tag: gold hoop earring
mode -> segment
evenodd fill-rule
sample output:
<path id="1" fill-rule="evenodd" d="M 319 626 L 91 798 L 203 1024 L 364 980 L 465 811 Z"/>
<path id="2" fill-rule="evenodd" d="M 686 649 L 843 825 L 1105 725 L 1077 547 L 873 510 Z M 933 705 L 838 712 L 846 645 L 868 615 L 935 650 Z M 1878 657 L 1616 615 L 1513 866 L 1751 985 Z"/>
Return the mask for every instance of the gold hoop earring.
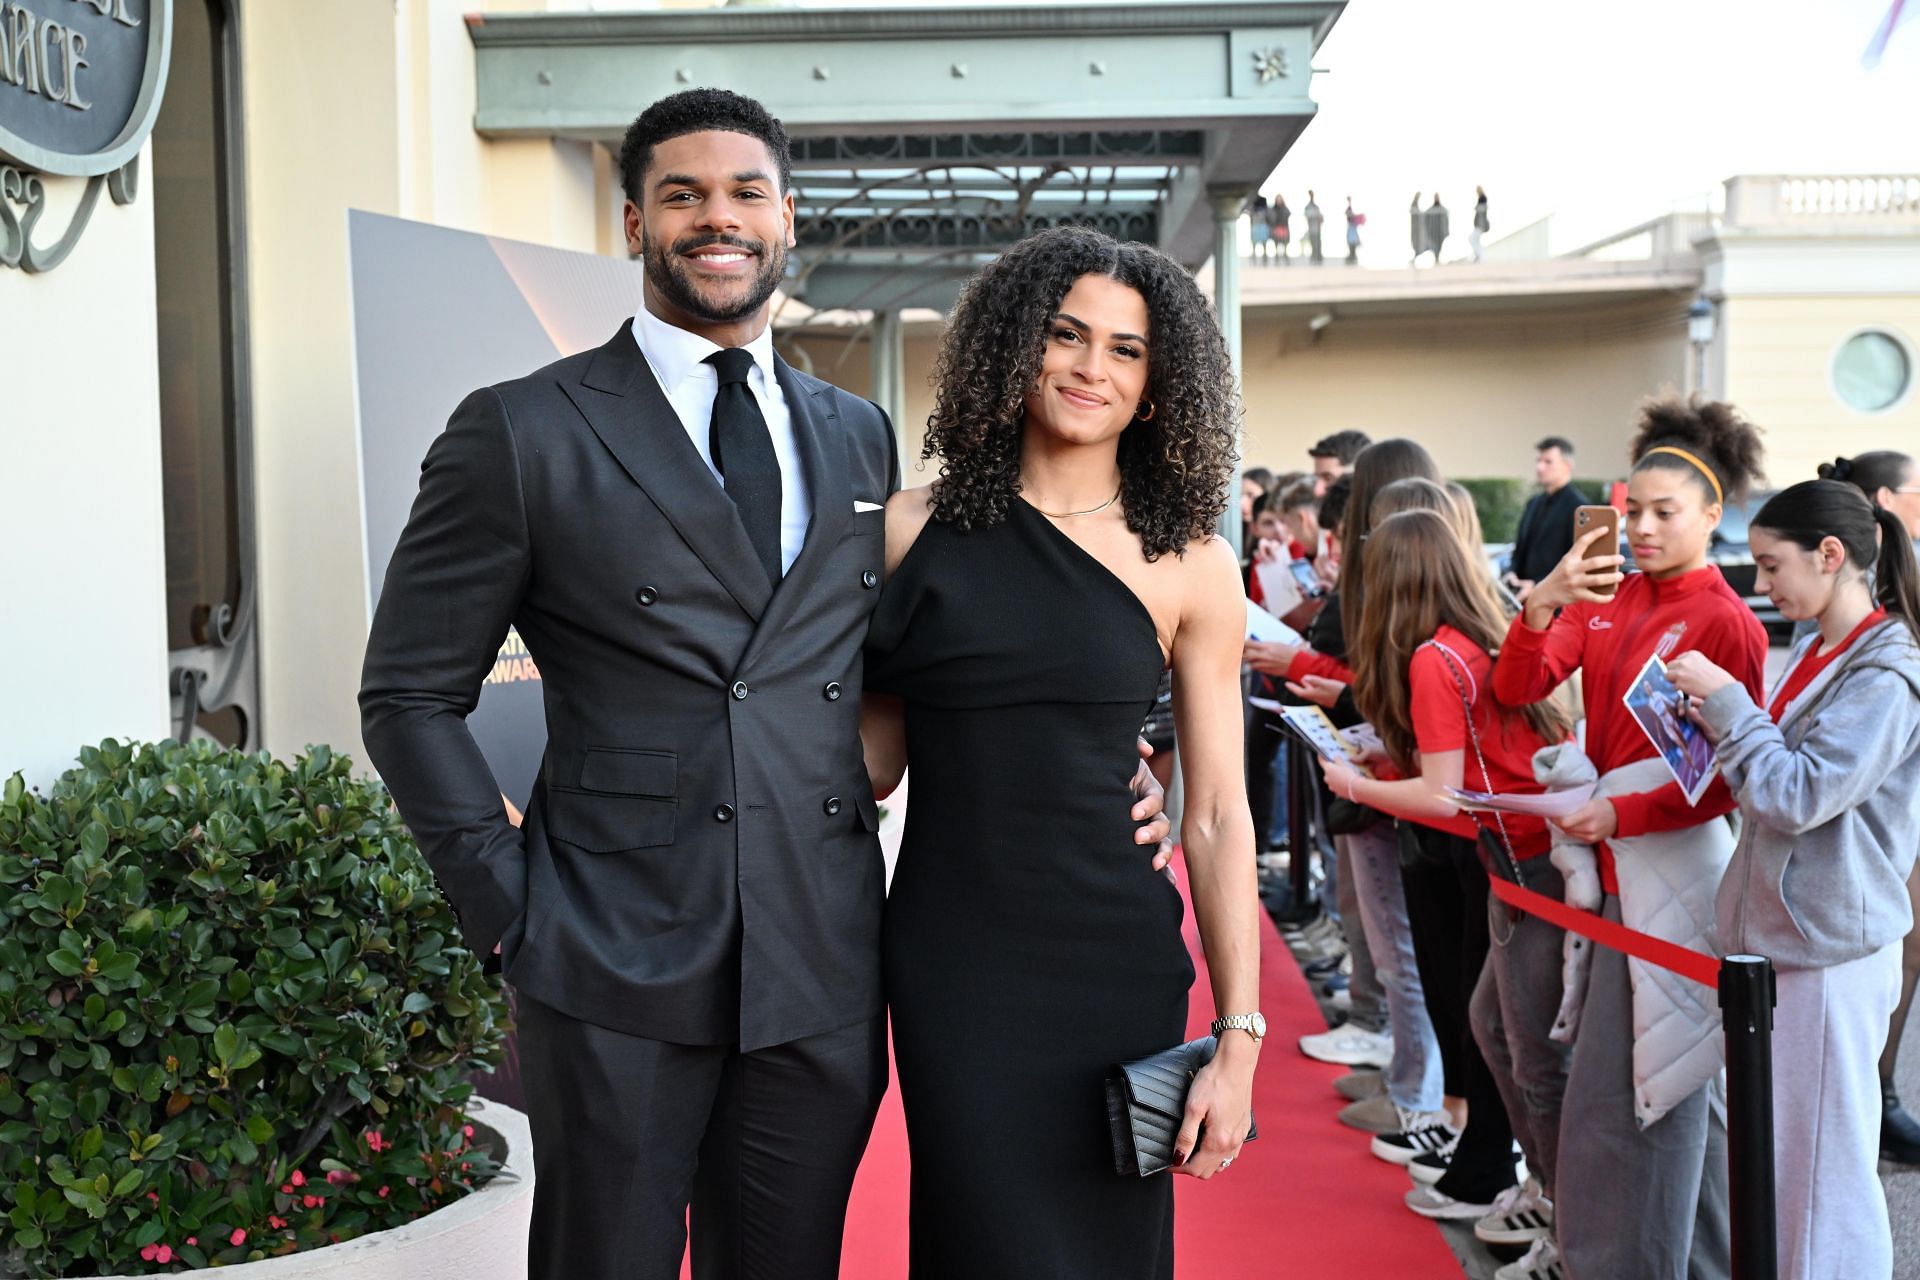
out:
<path id="1" fill-rule="evenodd" d="M 1144 402 L 1147 406 L 1147 412 L 1139 415 L 1137 407 L 1136 412 L 1138 420 L 1144 422 L 1152 420 L 1157 410 L 1157 405 L 1150 400 Z"/>

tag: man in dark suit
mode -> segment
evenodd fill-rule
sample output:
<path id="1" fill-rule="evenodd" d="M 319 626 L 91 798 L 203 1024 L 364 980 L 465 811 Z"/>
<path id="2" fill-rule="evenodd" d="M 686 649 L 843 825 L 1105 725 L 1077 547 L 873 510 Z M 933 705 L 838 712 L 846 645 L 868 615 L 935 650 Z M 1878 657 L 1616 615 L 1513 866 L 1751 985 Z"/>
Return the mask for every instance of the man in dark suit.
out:
<path id="1" fill-rule="evenodd" d="M 1541 490 L 1529 499 L 1519 520 L 1506 581 L 1521 599 L 1564 558 L 1574 541 L 1574 515 L 1578 507 L 1587 503 L 1585 496 L 1572 484 L 1574 448 L 1570 441 L 1558 436 L 1548 436 L 1536 444 L 1536 477 Z"/>
<path id="2" fill-rule="evenodd" d="M 790 368 L 772 349 L 768 300 L 782 277 L 795 223 L 787 135 L 758 103 L 721 90 L 693 90 L 654 103 L 631 127 L 621 151 L 627 243 L 645 262 L 644 306 L 606 345 L 468 396 L 427 454 L 419 496 L 392 559 L 370 635 L 361 695 L 365 741 L 477 953 L 498 952 L 516 994 L 537 1178 L 529 1271 L 550 1280 L 677 1276 L 691 1214 L 696 1276 L 830 1279 L 837 1274 L 846 1198 L 887 1078 L 878 935 L 885 876 L 858 730 L 863 641 L 882 580 L 884 501 L 899 485 L 894 432 L 878 407 Z M 507 822 L 498 787 L 464 723 L 509 626 L 517 627 L 542 672 L 549 740 L 521 829 Z"/>

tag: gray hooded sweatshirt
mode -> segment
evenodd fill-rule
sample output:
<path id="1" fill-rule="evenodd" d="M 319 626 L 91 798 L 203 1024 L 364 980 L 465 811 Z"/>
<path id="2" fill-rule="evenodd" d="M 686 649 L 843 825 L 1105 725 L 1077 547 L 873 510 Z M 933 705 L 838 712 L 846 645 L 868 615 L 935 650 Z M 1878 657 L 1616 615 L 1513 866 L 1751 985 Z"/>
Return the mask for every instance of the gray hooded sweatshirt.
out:
<path id="1" fill-rule="evenodd" d="M 1702 705 L 1701 716 L 1718 735 L 1718 761 L 1739 802 L 1743 826 L 1716 900 L 1716 939 L 1723 954 L 1754 953 L 1788 969 L 1828 967 L 1865 957 L 1906 936 L 1913 923 L 1906 883 L 1920 849 L 1920 650 L 1902 619 L 1891 617 L 1861 637 L 1785 709 L 1778 727 L 1737 682 L 1717 692 Z M 1817 638 L 1817 632 L 1795 645 L 1786 669 L 1790 673 Z"/>

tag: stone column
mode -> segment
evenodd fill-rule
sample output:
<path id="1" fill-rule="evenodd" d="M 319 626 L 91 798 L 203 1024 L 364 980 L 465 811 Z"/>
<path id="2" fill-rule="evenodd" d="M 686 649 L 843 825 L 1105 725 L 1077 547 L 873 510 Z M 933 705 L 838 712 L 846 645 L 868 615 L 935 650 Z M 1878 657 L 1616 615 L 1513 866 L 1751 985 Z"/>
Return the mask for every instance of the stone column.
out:
<path id="1" fill-rule="evenodd" d="M 1233 189 L 1214 189 L 1208 192 L 1214 217 L 1215 243 L 1213 259 L 1216 314 L 1237 384 L 1241 384 L 1241 314 L 1240 259 L 1238 249 L 1238 223 L 1249 193 Z M 1221 518 L 1220 532 L 1238 552 L 1242 551 L 1242 527 L 1239 514 L 1239 498 L 1244 458 L 1236 462 L 1230 485 L 1228 506 Z M 1242 430 L 1241 446 L 1245 438 Z"/>
<path id="2" fill-rule="evenodd" d="M 888 415 L 894 428 L 904 466 L 906 451 L 904 388 L 904 349 L 901 316 L 899 310 L 882 310 L 874 312 L 872 324 L 872 355 L 871 368 L 872 398 Z"/>

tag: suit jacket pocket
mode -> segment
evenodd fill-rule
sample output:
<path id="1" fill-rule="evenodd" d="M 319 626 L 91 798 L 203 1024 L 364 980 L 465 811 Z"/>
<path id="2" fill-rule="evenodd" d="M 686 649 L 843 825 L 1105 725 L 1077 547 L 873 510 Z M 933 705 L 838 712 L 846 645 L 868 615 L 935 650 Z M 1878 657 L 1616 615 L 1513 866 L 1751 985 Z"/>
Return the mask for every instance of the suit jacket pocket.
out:
<path id="1" fill-rule="evenodd" d="M 677 796 L 677 758 L 675 753 L 667 750 L 632 748 L 590 748 L 586 751 L 580 774 L 580 787 L 587 791 L 672 799 Z"/>
<path id="2" fill-rule="evenodd" d="M 884 508 L 877 510 L 855 512 L 849 528 L 849 535 L 871 535 L 884 533 L 886 513 Z"/>
<path id="3" fill-rule="evenodd" d="M 611 853 L 673 843 L 677 788 L 677 757 L 672 751 L 622 748 L 589 748 L 582 764 L 579 789 L 548 785 L 545 828 L 551 837 L 591 853 Z"/>
<path id="4" fill-rule="evenodd" d="M 612 853 L 673 843 L 676 803 L 673 799 L 594 792 L 551 786 L 547 788 L 545 825 L 548 837 L 591 853 Z"/>

